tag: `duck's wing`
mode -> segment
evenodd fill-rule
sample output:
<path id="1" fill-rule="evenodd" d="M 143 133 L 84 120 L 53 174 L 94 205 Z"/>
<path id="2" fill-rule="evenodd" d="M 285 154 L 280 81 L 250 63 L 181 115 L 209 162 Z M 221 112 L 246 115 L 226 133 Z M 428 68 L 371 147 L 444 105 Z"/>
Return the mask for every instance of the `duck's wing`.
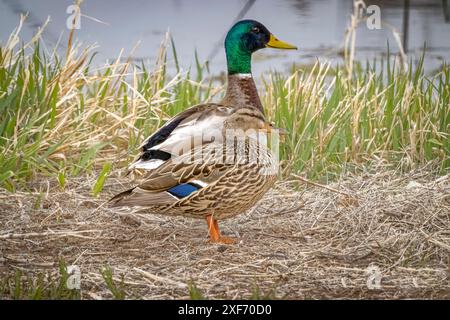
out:
<path id="1" fill-rule="evenodd" d="M 180 156 L 165 161 L 156 168 L 147 171 L 146 175 L 139 185 L 133 188 L 119 194 L 110 200 L 113 206 L 130 206 L 155 207 L 163 205 L 172 204 L 187 197 L 193 193 L 211 185 L 226 173 L 227 164 L 220 160 L 213 151 L 216 151 L 217 144 L 213 143 L 206 143 L 196 148 L 192 154 L 185 153 Z M 201 161 L 192 161 L 192 159 L 198 159 Z"/>
<path id="2" fill-rule="evenodd" d="M 220 104 L 215 104 L 211 103 L 194 106 L 180 113 L 169 121 L 157 131 L 147 138 L 141 147 L 141 153 L 136 161 L 130 165 L 129 170 L 131 171 L 135 169 L 146 170 L 154 170 L 166 162 L 200 145 L 209 141 L 218 141 L 222 136 L 222 132 L 224 121 L 236 110 L 233 107 Z"/>
<path id="3" fill-rule="evenodd" d="M 192 152 L 201 153 L 197 156 L 203 157 L 204 148 L 212 142 L 221 143 L 223 126 L 227 118 L 236 111 L 233 107 L 219 104 L 202 104 L 190 108 L 174 117 L 145 141 L 138 159 L 130 165 L 129 170 L 138 173 L 142 181 L 138 186 L 117 195 L 110 200 L 113 206 L 149 206 L 169 204 L 179 200 L 195 191 L 205 187 L 208 183 L 203 181 L 210 180 L 213 162 L 209 161 L 191 161 Z"/>

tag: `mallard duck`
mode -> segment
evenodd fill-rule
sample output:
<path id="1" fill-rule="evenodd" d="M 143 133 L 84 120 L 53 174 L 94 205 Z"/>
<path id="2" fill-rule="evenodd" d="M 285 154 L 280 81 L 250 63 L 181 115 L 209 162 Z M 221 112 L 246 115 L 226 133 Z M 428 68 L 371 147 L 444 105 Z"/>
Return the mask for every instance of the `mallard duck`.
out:
<path id="1" fill-rule="evenodd" d="M 113 207 L 124 206 L 135 207 L 144 212 L 206 219 L 211 243 L 235 244 L 236 239 L 221 235 L 218 224 L 218 220 L 229 218 L 246 211 L 252 207 L 276 181 L 277 173 L 277 159 L 266 143 L 268 135 L 277 129 L 265 119 L 264 112 L 251 72 L 251 57 L 253 52 L 263 48 L 296 49 L 296 47 L 280 40 L 270 33 L 265 26 L 255 20 L 244 20 L 236 23 L 229 31 L 225 40 L 225 47 L 228 71 L 228 84 L 226 94 L 220 103 L 209 103 L 193 106 L 178 114 L 144 141 L 138 159 L 130 165 L 129 170 L 139 177 L 140 182 L 136 186 L 113 197 L 110 201 Z M 231 139 L 227 138 L 231 132 Z"/>

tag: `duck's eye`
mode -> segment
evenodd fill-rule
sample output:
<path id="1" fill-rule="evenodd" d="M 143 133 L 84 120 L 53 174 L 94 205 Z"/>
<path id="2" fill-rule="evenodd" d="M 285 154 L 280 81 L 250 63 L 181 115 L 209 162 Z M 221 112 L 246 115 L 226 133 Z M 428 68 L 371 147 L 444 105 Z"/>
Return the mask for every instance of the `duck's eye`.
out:
<path id="1" fill-rule="evenodd" d="M 258 27 L 252 27 L 251 31 L 254 33 L 260 33 L 260 28 Z"/>

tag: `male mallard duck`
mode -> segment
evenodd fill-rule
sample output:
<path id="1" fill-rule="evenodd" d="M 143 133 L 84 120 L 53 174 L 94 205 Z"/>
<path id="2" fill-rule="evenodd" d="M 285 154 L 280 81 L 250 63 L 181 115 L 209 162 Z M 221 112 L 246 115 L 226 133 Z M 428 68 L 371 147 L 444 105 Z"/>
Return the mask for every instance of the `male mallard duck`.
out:
<path id="1" fill-rule="evenodd" d="M 220 103 L 210 103 L 193 106 L 175 116 L 144 142 L 140 156 L 128 169 L 141 176 L 142 182 L 132 189 L 122 192 L 111 199 L 112 206 L 136 206 L 148 213 L 175 215 L 206 219 L 211 242 L 233 244 L 235 239 L 220 235 L 217 221 L 234 216 L 251 208 L 275 182 L 277 173 L 274 169 L 277 160 L 266 144 L 268 133 L 274 131 L 272 125 L 266 121 L 263 110 L 251 72 L 251 54 L 262 48 L 296 49 L 296 47 L 279 40 L 269 32 L 267 28 L 257 21 L 244 20 L 235 24 L 228 33 L 225 40 L 225 46 L 228 70 L 228 85 L 225 97 Z M 226 139 L 231 131 L 232 139 Z"/>

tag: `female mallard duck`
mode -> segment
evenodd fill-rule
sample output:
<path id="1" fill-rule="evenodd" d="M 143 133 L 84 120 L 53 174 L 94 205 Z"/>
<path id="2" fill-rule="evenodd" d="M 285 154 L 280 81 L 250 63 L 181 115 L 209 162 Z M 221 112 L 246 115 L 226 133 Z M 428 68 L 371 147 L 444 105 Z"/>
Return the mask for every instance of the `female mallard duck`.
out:
<path id="1" fill-rule="evenodd" d="M 235 24 L 228 33 L 225 40 L 225 46 L 228 70 L 228 85 L 226 94 L 222 102 L 196 105 L 178 114 L 145 141 L 139 158 L 128 168 L 143 179 L 139 185 L 115 196 L 111 200 L 113 206 L 136 206 L 148 213 L 186 216 L 206 219 L 211 242 L 233 244 L 235 239 L 220 235 L 217 221 L 234 216 L 251 208 L 275 182 L 277 173 L 276 166 L 277 160 L 267 145 L 267 135 L 275 129 L 266 121 L 263 110 L 251 72 L 251 54 L 262 48 L 296 49 L 296 47 L 276 39 L 261 23 L 251 20 L 244 20 Z"/>

